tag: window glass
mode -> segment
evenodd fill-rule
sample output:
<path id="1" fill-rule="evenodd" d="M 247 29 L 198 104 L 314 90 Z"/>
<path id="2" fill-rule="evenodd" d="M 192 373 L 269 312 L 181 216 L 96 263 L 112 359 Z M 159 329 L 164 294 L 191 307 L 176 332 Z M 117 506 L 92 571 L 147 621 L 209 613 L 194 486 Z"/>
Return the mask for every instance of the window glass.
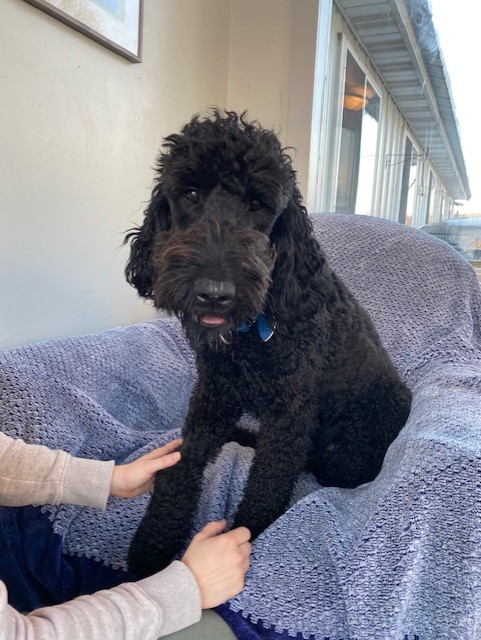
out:
<path id="1" fill-rule="evenodd" d="M 375 172 L 380 104 L 380 98 L 362 70 L 348 50 L 346 65 L 346 73 L 343 100 L 343 110 L 336 198 L 336 212 L 353 212 L 361 214 L 371 214 L 371 209 Z"/>
<path id="2" fill-rule="evenodd" d="M 402 179 L 401 193 L 399 215 L 398 221 L 408 225 L 413 225 L 415 203 L 416 205 L 418 152 L 409 137 L 406 137 L 404 160 Z"/>
<path id="3" fill-rule="evenodd" d="M 428 224 L 434 220 L 434 212 L 435 192 L 435 188 L 436 184 L 434 175 L 432 171 L 429 171 L 429 181 L 427 198 L 426 215 L 425 223 Z"/>

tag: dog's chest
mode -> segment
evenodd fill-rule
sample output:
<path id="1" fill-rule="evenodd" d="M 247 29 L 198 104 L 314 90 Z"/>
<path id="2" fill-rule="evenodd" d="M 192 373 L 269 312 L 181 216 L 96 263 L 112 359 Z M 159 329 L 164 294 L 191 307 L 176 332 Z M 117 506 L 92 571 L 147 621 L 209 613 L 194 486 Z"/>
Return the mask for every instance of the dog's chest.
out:
<path id="1" fill-rule="evenodd" d="M 263 343 L 254 336 L 249 340 L 243 341 L 238 347 L 231 352 L 228 366 L 233 385 L 245 411 L 249 411 L 257 415 L 272 403 L 284 396 L 288 396 L 294 388 L 298 387 L 298 378 L 302 371 L 305 359 L 300 351 L 287 353 L 285 343 L 282 349 L 274 337 L 271 342 Z"/>
<path id="2" fill-rule="evenodd" d="M 242 360 L 236 363 L 235 370 L 235 378 L 236 392 L 242 403 L 245 410 L 257 413 L 260 406 L 270 399 L 276 393 L 275 390 L 278 386 L 277 381 L 279 374 L 278 370 L 270 366 L 270 358 L 263 361 L 256 361 Z"/>

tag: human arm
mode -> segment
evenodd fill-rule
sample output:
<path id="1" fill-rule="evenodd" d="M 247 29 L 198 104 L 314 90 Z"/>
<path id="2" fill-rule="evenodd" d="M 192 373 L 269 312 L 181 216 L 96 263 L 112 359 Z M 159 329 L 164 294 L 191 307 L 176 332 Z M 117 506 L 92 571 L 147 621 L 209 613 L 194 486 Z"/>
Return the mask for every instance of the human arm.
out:
<path id="1" fill-rule="evenodd" d="M 26 616 L 19 613 L 7 604 L 6 587 L 0 582 L 0 636 L 17 640 L 108 640 L 152 640 L 190 625 L 198 621 L 201 613 L 199 590 L 195 578 L 182 562 L 174 562 L 159 574 L 135 583 L 126 583 L 108 590 L 101 591 L 89 596 L 82 596 L 64 604 L 39 609 Z"/>
<path id="2" fill-rule="evenodd" d="M 50 449 L 44 446 L 27 444 L 20 439 L 14 439 L 0 432 L 0 504 L 4 506 L 23 506 L 33 504 L 55 504 L 68 503 L 104 508 L 109 494 L 109 488 L 114 466 L 114 461 L 100 461 L 74 457 L 63 451 Z"/>
<path id="3" fill-rule="evenodd" d="M 156 472 L 173 465 L 179 460 L 180 454 L 175 450 L 181 445 L 181 440 L 176 440 L 147 454 L 131 463 L 123 465 L 115 465 L 113 461 L 102 461 L 75 457 L 63 451 L 50 449 L 40 445 L 27 444 L 20 439 L 14 439 L 0 432 L 0 504 L 6 506 L 22 506 L 32 504 L 61 504 L 68 503 L 104 509 L 109 495 L 115 495 L 121 497 L 132 497 L 149 490 Z"/>
<path id="4" fill-rule="evenodd" d="M 109 590 L 101 591 L 91 596 L 83 596 L 64 604 L 37 610 L 24 617 L 6 604 L 6 587 L 0 582 L 0 634 L 20 640 L 66 640 L 74 637 L 78 640 L 151 640 L 191 625 L 199 620 L 201 609 L 215 606 L 238 593 L 243 587 L 251 550 L 248 530 L 243 527 L 221 534 L 226 521 L 210 522 L 194 537 L 181 562 L 175 561 L 161 572 L 134 583 L 127 583 Z"/>

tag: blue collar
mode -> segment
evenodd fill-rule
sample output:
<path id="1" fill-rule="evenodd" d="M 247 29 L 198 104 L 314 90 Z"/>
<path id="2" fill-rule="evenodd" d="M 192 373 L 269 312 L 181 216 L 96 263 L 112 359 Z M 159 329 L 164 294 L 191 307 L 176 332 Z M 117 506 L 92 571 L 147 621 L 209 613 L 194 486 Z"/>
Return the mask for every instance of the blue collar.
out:
<path id="1" fill-rule="evenodd" d="M 263 342 L 267 342 L 273 336 L 276 329 L 276 322 L 270 324 L 265 314 L 261 313 L 254 320 L 250 320 L 243 322 L 238 328 L 237 326 L 237 331 L 241 333 L 245 333 L 249 331 L 251 327 L 255 325 L 260 338 Z"/>

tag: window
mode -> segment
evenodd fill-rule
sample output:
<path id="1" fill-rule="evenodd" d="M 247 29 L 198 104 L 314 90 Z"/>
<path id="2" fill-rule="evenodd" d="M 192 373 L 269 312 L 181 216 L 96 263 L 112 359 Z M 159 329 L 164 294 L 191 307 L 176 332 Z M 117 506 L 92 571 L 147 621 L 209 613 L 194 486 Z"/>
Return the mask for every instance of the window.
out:
<path id="1" fill-rule="evenodd" d="M 343 107 L 338 174 L 335 211 L 340 212 L 353 212 L 361 214 L 370 214 L 371 210 L 375 173 L 380 104 L 380 97 L 350 52 L 347 50 L 346 70 L 343 99 Z"/>
<path id="2" fill-rule="evenodd" d="M 444 189 L 445 188 L 441 189 L 440 200 L 440 209 L 439 207 L 440 213 L 440 218 L 441 220 L 446 217 L 446 193 Z"/>
<path id="3" fill-rule="evenodd" d="M 436 184 L 434 175 L 432 171 L 429 171 L 429 180 L 427 200 L 426 211 L 426 216 L 425 223 L 427 224 L 433 221 L 434 217 L 435 188 Z"/>
<path id="4" fill-rule="evenodd" d="M 416 193 L 417 169 L 418 161 L 418 152 L 409 137 L 406 137 L 404 160 L 401 189 L 400 207 L 398 220 L 402 223 L 409 225 L 413 224 Z"/>

